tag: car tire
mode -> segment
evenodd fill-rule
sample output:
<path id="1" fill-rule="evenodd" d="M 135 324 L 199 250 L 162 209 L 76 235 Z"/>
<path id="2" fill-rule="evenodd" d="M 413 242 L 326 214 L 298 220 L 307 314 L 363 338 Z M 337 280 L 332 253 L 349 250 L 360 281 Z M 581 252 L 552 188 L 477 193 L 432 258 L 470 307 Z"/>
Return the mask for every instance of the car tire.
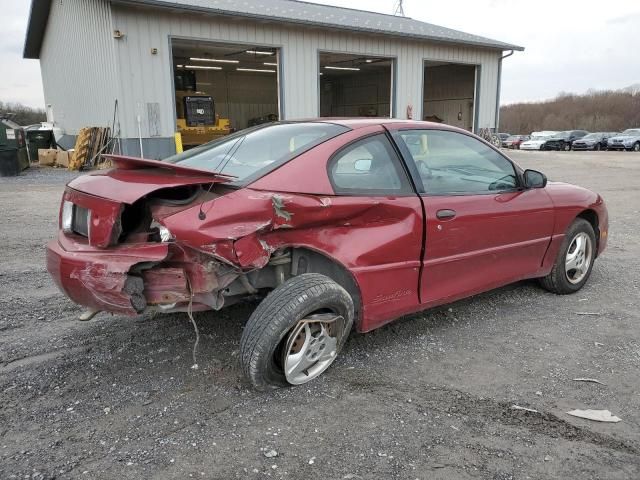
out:
<path id="1" fill-rule="evenodd" d="M 601 150 L 601 146 L 598 142 L 594 148 L 595 151 L 599 151 Z"/>
<path id="2" fill-rule="evenodd" d="M 594 230 L 591 224 L 583 218 L 577 218 L 568 229 L 551 272 L 540 280 L 541 285 L 548 291 L 558 294 L 570 294 L 579 291 L 587 281 L 591 273 L 596 255 L 597 244 Z M 581 245 L 585 245 L 581 255 L 580 253 Z M 571 269 L 574 264 L 577 269 Z"/>
<path id="3" fill-rule="evenodd" d="M 637 142 L 633 145 L 632 150 L 635 152 L 640 152 L 640 142 Z"/>
<path id="4" fill-rule="evenodd" d="M 571 149 L 571 144 L 569 143 L 565 143 L 562 145 L 562 149 L 566 152 L 570 151 Z"/>
<path id="5" fill-rule="evenodd" d="M 306 273 L 292 278 L 276 288 L 264 299 L 250 317 L 244 329 L 240 344 L 241 361 L 244 374 L 254 388 L 263 391 L 305 383 L 317 377 L 328 368 L 342 348 L 352 328 L 354 317 L 354 307 L 352 298 L 344 288 L 326 276 L 314 273 Z M 285 374 L 285 363 L 299 359 L 299 366 L 305 370 L 288 369 L 289 374 Z M 298 347 L 298 352 L 292 353 Z"/>

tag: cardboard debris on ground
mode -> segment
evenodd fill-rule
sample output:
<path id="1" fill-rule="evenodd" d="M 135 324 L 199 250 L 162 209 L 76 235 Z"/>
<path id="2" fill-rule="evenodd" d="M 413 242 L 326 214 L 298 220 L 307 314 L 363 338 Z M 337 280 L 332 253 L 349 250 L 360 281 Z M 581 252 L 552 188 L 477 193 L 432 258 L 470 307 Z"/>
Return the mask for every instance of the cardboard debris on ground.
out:
<path id="1" fill-rule="evenodd" d="M 65 151 L 63 150 L 59 150 L 57 151 L 56 162 L 56 166 L 61 167 L 68 168 L 68 167 L 73 155 L 73 150 L 69 150 Z"/>
<path id="2" fill-rule="evenodd" d="M 567 412 L 567 414 L 577 417 L 601 422 L 607 422 L 616 423 L 622 421 L 619 417 L 612 415 L 610 411 L 606 410 L 590 410 L 592 409 L 582 410 L 577 409 Z"/>
<path id="3" fill-rule="evenodd" d="M 44 166 L 52 166 L 56 163 L 57 153 L 57 149 L 38 149 L 38 159 L 39 165 Z"/>

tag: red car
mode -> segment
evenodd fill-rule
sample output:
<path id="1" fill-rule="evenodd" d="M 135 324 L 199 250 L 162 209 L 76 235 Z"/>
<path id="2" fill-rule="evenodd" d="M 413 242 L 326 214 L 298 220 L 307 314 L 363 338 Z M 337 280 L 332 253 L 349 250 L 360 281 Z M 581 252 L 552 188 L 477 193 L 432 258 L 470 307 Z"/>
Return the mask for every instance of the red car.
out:
<path id="1" fill-rule="evenodd" d="M 502 142 L 502 147 L 512 149 L 520 149 L 520 144 L 531 139 L 529 135 L 512 135 Z"/>
<path id="2" fill-rule="evenodd" d="M 365 333 L 402 316 L 524 279 L 539 278 L 544 288 L 563 295 L 579 290 L 588 279 L 596 257 L 606 248 L 609 220 L 603 198 L 589 190 L 563 183 L 548 182 L 542 173 L 522 169 L 494 147 L 466 131 L 435 123 L 377 119 L 326 120 L 276 123 L 245 130 L 162 161 L 112 157 L 115 168 L 82 176 L 69 183 L 62 198 L 59 237 L 48 245 L 47 268 L 58 285 L 73 301 L 88 308 L 87 316 L 99 310 L 135 316 L 145 311 L 178 312 L 217 310 L 248 297 L 264 297 L 245 327 L 241 342 L 242 367 L 251 383 L 259 389 L 306 382 L 320 375 L 334 361 L 352 328 Z"/>

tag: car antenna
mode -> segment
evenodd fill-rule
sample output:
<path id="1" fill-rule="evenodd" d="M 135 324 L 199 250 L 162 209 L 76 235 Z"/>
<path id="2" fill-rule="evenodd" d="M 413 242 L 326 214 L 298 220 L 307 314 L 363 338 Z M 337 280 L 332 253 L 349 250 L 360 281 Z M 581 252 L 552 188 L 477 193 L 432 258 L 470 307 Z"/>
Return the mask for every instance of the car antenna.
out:
<path id="1" fill-rule="evenodd" d="M 223 157 L 214 170 L 214 171 L 218 169 L 222 164 L 222 168 L 227 165 L 222 163 L 229 157 L 229 160 L 233 154 L 240 146 L 246 137 L 244 134 L 243 136 L 235 140 L 225 153 Z M 206 219 L 206 214 L 203 210 L 204 202 L 205 204 L 206 199 L 201 202 L 199 209 L 198 218 L 202 221 Z M 206 194 L 209 194 L 214 184 L 212 181 L 207 190 Z"/>

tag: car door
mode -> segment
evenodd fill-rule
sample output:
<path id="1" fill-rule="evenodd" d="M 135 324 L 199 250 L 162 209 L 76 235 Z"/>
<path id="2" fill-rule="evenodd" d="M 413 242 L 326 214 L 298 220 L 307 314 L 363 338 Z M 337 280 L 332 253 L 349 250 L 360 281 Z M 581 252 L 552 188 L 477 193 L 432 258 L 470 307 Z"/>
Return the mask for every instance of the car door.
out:
<path id="1" fill-rule="evenodd" d="M 484 142 L 466 133 L 436 129 L 404 129 L 396 127 L 393 137 L 405 159 L 424 204 L 426 223 L 420 287 L 420 300 L 426 306 L 443 303 L 539 274 L 543 258 L 550 241 L 554 222 L 552 201 L 544 189 L 522 189 L 521 172 L 507 158 Z"/>
<path id="2" fill-rule="evenodd" d="M 333 154 L 327 164 L 327 172 L 335 195 L 331 200 L 331 207 L 326 209 L 327 214 L 339 215 L 340 210 L 348 208 L 358 214 L 349 214 L 331 235 L 328 231 L 316 238 L 316 244 L 322 244 L 325 236 L 330 237 L 330 242 L 338 244 L 335 248 L 337 258 L 341 258 L 354 276 L 359 287 L 363 308 L 363 317 L 359 328 L 363 331 L 371 330 L 399 316 L 419 309 L 419 281 L 424 223 L 422 203 L 413 186 L 403 163 L 386 131 L 381 127 L 378 133 L 366 135 L 346 144 Z"/>

